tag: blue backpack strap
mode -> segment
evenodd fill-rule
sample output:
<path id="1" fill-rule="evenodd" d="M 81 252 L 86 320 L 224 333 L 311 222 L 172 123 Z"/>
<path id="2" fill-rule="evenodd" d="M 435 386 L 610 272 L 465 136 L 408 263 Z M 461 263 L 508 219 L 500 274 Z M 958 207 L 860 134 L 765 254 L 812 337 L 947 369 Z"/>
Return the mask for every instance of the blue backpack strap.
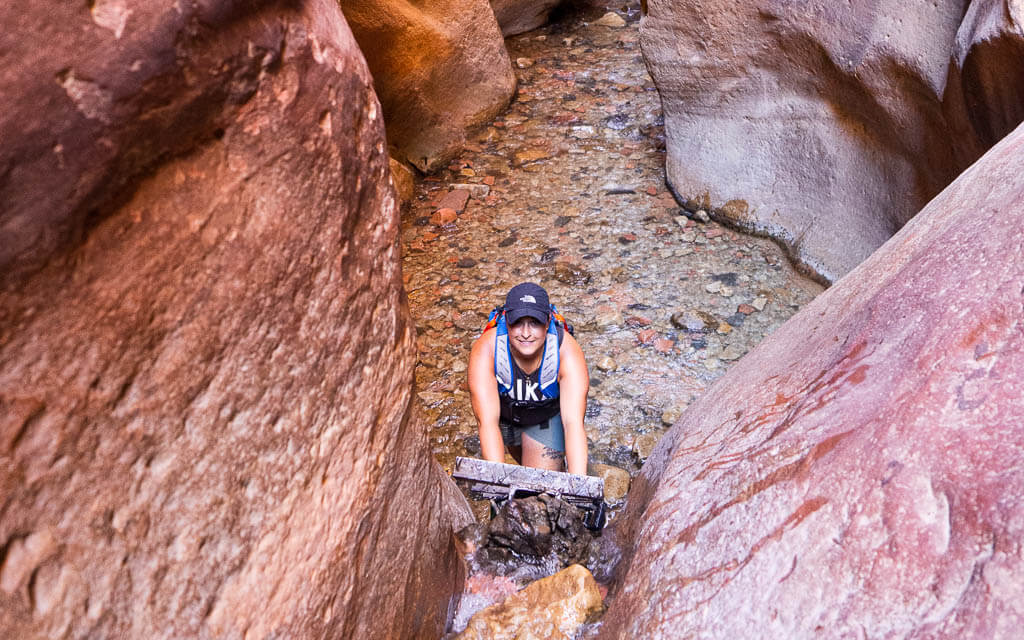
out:
<path id="1" fill-rule="evenodd" d="M 560 367 L 560 355 L 559 350 L 560 344 L 557 321 L 555 317 L 556 308 L 551 304 L 551 312 L 546 333 L 544 351 L 540 371 L 539 381 L 542 394 L 548 398 L 555 398 L 559 396 L 558 374 Z"/>
<path id="2" fill-rule="evenodd" d="M 492 311 L 491 320 L 496 319 L 494 355 L 494 373 L 501 393 L 509 393 L 512 388 L 512 357 L 509 344 L 508 329 L 503 308 L 499 308 Z"/>

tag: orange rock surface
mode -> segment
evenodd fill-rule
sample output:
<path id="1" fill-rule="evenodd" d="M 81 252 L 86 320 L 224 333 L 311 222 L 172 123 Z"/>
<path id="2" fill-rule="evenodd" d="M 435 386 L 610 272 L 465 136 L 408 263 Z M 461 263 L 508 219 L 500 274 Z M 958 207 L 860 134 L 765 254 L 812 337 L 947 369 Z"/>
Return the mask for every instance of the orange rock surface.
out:
<path id="1" fill-rule="evenodd" d="M 0 638 L 392 637 L 437 639 L 447 621 L 449 601 L 462 587 L 450 531 L 470 518 L 466 503 L 433 461 L 411 408 L 415 338 L 402 292 L 396 207 L 380 109 L 367 68 L 336 3 L 126 3 L 101 1 L 3 9 L 5 64 L 0 133 L 0 549 Z"/>

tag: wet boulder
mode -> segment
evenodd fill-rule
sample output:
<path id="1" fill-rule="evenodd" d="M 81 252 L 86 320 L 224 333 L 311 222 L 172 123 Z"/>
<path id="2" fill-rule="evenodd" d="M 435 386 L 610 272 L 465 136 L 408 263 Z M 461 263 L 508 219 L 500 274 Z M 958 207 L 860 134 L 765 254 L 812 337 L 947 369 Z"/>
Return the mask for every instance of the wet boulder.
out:
<path id="1" fill-rule="evenodd" d="M 535 582 L 501 602 L 478 612 L 469 621 L 465 628 L 454 640 L 565 640 L 576 637 L 580 628 L 584 623 L 600 614 L 602 610 L 602 598 L 596 580 L 584 566 L 574 564 L 553 575 Z"/>
<path id="2" fill-rule="evenodd" d="M 389 183 L 384 130 L 370 75 L 335 1 L 292 3 L 127 3 L 99 1 L 3 7 L 5 65 L 0 126 L 0 507 L 0 638 L 367 637 L 439 637 L 453 595 L 461 590 L 461 563 L 450 536 L 469 519 L 465 501 L 436 465 L 412 415 L 414 332 L 402 293 L 395 194 Z"/>
<path id="3" fill-rule="evenodd" d="M 940 4 L 893 2 L 837 3 L 820 0 L 797 3 L 763 0 L 748 3 L 651 0 L 641 24 L 641 42 L 645 58 L 663 100 L 667 144 L 667 178 L 674 192 L 692 210 L 712 209 L 720 220 L 780 238 L 794 257 L 825 280 L 834 281 L 867 257 L 985 150 L 1010 131 L 1024 117 L 1024 68 L 1022 18 L 1019 3 L 1002 0 L 962 0 Z"/>
<path id="4" fill-rule="evenodd" d="M 1020 329 L 1024 294 L 1024 125 L 990 150 L 868 259 L 769 336 L 699 398 L 664 437 L 634 482 L 626 509 L 617 520 L 625 553 L 600 637 L 805 638 L 814 637 L 1015 638 L 1024 622 L 1024 562 L 1018 550 L 1024 535 L 1024 378 L 1024 332 Z"/>
<path id="5" fill-rule="evenodd" d="M 588 470 L 588 474 L 601 478 L 604 483 L 604 498 L 606 502 L 613 505 L 621 503 L 625 498 L 628 492 L 630 481 L 630 474 L 625 470 L 615 466 L 597 463 L 590 463 Z"/>
<path id="6" fill-rule="evenodd" d="M 500 30 L 487 0 L 429 0 L 413 3 L 402 0 L 346 0 L 340 4 L 371 70 L 383 110 L 389 143 L 395 147 L 397 157 L 425 172 L 437 169 L 462 148 L 468 129 L 490 121 L 506 107 L 515 89 L 515 78 Z"/>
<path id="7" fill-rule="evenodd" d="M 471 525 L 459 533 L 468 553 L 470 575 L 485 574 L 511 577 L 521 583 L 550 575 L 563 568 L 575 563 L 585 563 L 594 537 L 584 525 L 582 511 L 553 495 L 541 495 L 504 501 L 488 525 Z"/>
<path id="8" fill-rule="evenodd" d="M 562 0 L 489 0 L 502 33 L 506 37 L 526 32 L 540 27 L 547 23 L 549 15 Z"/>

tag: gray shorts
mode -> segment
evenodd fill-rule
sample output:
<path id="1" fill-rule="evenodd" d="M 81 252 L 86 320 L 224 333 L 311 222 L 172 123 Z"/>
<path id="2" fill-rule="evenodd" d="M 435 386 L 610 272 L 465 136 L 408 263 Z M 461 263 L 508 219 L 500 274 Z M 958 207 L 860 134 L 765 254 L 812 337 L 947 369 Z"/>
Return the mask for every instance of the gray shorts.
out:
<path id="1" fill-rule="evenodd" d="M 565 453 L 565 446 L 564 429 L 560 415 L 556 415 L 545 422 L 537 425 L 518 427 L 505 422 L 498 422 L 505 445 L 510 448 L 522 446 L 522 437 L 524 433 L 534 440 L 553 450 Z"/>

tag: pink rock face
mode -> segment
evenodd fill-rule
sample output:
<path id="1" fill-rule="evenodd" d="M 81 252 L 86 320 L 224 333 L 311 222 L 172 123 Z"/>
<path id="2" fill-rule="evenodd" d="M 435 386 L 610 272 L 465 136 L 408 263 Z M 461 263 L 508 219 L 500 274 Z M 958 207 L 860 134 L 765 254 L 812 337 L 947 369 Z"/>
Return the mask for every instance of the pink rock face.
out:
<path id="1" fill-rule="evenodd" d="M 101 1 L 3 9 L 4 90 L 0 112 L 0 582 L 0 638 L 439 637 L 452 595 L 462 589 L 451 529 L 471 519 L 466 502 L 434 462 L 411 408 L 415 338 L 401 290 L 397 214 L 380 111 L 368 71 L 336 3 L 128 3 Z"/>
<path id="2" fill-rule="evenodd" d="M 631 491 L 620 537 L 635 544 L 621 565 L 601 638 L 1019 638 L 1024 619 L 1024 559 L 1019 552 L 1024 533 L 1024 359 L 1024 130 L 1022 126 L 973 165 L 877 252 L 754 349 L 690 408 L 659 444 Z"/>
<path id="3" fill-rule="evenodd" d="M 665 116 L 668 182 L 679 198 L 690 205 L 712 210 L 719 219 L 782 239 L 794 257 L 823 279 L 833 282 L 868 256 L 985 150 L 1009 132 L 1024 116 L 1020 93 L 1024 80 L 1024 40 L 1019 3 L 1002 0 L 909 3 L 892 0 L 864 3 L 756 1 L 743 3 L 651 0 L 641 24 L 641 41 L 645 58 L 662 98 Z"/>

